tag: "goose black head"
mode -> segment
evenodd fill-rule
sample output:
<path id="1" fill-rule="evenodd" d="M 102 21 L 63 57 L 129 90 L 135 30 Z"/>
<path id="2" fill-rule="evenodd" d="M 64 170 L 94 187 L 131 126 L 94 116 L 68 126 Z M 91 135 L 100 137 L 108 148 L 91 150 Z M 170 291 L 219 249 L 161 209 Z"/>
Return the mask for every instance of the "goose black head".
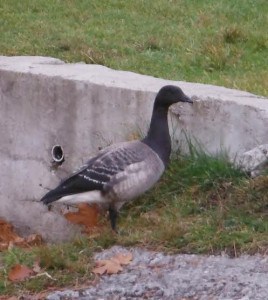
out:
<path id="1" fill-rule="evenodd" d="M 167 108 L 171 105 L 175 103 L 182 102 L 186 102 L 193 103 L 193 101 L 187 96 L 186 96 L 180 88 L 176 86 L 170 85 L 168 85 L 161 88 L 158 93 L 155 100 L 155 106 L 159 107 L 163 107 Z"/>

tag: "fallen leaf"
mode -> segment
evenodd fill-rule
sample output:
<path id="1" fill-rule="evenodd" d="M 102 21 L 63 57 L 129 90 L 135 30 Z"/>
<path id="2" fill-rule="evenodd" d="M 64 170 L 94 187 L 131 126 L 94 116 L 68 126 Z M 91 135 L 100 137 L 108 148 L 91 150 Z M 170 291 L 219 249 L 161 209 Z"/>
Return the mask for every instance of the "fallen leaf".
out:
<path id="1" fill-rule="evenodd" d="M 109 260 L 101 260 L 96 262 L 96 268 L 93 269 L 93 273 L 97 274 L 102 275 L 105 273 L 110 274 L 108 275 L 115 274 L 116 274 L 122 271 L 123 269 L 120 264 L 118 262 L 111 259 Z"/>
<path id="2" fill-rule="evenodd" d="M 92 271 L 93 273 L 97 275 L 97 274 L 99 275 L 103 275 L 107 270 L 105 265 L 101 266 L 96 266 Z"/>
<path id="3" fill-rule="evenodd" d="M 106 273 L 110 275 L 111 274 L 116 274 L 122 271 L 123 270 L 122 265 L 127 265 L 132 261 L 133 257 L 132 253 L 130 252 L 123 254 L 124 253 L 119 253 L 109 259 L 96 261 L 96 267 L 91 271 L 95 274 L 97 274 L 102 275 Z"/>
<path id="4" fill-rule="evenodd" d="M 32 234 L 25 238 L 17 237 L 13 242 L 9 242 L 14 244 L 13 245 L 24 248 L 29 248 L 29 247 L 41 245 L 43 242 L 42 237 L 40 235 L 34 234 Z"/>
<path id="5" fill-rule="evenodd" d="M 23 238 L 16 234 L 12 225 L 1 219 L 0 220 L 0 251 L 11 249 L 15 246 L 24 247 L 24 248 L 32 246 L 39 245 L 42 243 L 42 238 L 40 235 L 34 234 L 27 236 L 29 237 Z"/>
<path id="6" fill-rule="evenodd" d="M 16 264 L 18 265 L 14 265 L 9 272 L 8 277 L 9 280 L 15 282 L 22 281 L 26 279 L 32 275 L 33 275 L 33 270 L 24 265 Z"/>
<path id="7" fill-rule="evenodd" d="M 112 260 L 116 260 L 117 261 L 122 265 L 127 265 L 132 261 L 133 257 L 132 253 L 130 252 L 124 254 L 123 253 L 119 253 L 112 258 Z"/>
<path id="8" fill-rule="evenodd" d="M 0 220 L 0 242 L 3 243 L 10 243 L 8 242 L 13 241 L 17 238 L 19 238 L 19 236 L 15 233 L 12 225 L 1 219 Z"/>
<path id="9" fill-rule="evenodd" d="M 99 211 L 97 205 L 88 206 L 90 205 L 86 204 L 87 203 L 77 204 L 78 210 L 77 212 L 71 212 L 67 213 L 64 215 L 67 220 L 75 224 L 84 225 L 86 228 L 86 230 L 97 226 L 98 221 Z"/>
<path id="10" fill-rule="evenodd" d="M 25 239 L 25 244 L 27 244 L 29 246 L 37 246 L 42 244 L 43 242 L 42 237 L 40 235 L 36 234 L 32 234 L 28 236 Z"/>

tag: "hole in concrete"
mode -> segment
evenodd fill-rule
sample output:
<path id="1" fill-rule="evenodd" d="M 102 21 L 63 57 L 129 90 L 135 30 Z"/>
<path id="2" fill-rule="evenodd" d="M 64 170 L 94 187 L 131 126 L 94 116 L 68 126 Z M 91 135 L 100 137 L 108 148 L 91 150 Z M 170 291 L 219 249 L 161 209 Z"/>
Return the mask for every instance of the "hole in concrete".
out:
<path id="1" fill-rule="evenodd" d="M 64 161 L 64 153 L 62 147 L 59 145 L 54 145 L 52 148 L 51 152 L 53 163 L 55 163 L 59 165 L 61 165 Z"/>

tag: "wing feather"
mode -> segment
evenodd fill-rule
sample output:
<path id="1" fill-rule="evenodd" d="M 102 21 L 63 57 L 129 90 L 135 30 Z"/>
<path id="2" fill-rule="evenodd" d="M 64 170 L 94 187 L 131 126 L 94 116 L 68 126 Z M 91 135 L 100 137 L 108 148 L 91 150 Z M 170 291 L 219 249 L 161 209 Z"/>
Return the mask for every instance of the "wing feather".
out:
<path id="1" fill-rule="evenodd" d="M 126 168 L 131 165 L 138 163 L 144 160 L 149 148 L 144 144 L 139 141 L 135 141 L 131 142 L 119 143 L 118 146 L 114 145 L 103 150 L 96 156 L 92 158 L 78 170 L 69 177 L 61 182 L 61 184 L 55 189 L 47 193 L 41 200 L 46 204 L 55 201 L 64 196 L 96 190 L 107 192 L 109 183 L 113 182 L 117 174 L 121 173 L 123 174 Z"/>

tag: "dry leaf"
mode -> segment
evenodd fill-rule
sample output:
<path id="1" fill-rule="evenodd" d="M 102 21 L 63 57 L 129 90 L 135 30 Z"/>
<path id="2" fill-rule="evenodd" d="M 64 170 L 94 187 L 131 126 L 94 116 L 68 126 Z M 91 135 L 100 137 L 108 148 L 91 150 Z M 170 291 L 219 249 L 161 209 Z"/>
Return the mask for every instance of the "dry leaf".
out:
<path id="1" fill-rule="evenodd" d="M 110 275 L 111 274 L 116 274 L 122 271 L 123 270 L 122 265 L 126 265 L 130 263 L 133 258 L 133 257 L 132 253 L 129 252 L 125 254 L 121 253 L 119 253 L 117 254 L 111 258 L 106 260 L 102 260 L 96 261 L 96 266 L 93 270 L 92 272 L 96 274 L 102 275 L 106 273 Z"/>
<path id="2" fill-rule="evenodd" d="M 132 253 L 130 252 L 129 252 L 125 254 L 121 253 L 119 253 L 112 258 L 112 260 L 116 260 L 117 261 L 122 265 L 127 265 L 132 261 L 133 257 Z"/>
<path id="3" fill-rule="evenodd" d="M 29 246 L 37 246 L 42 244 L 43 242 L 43 240 L 41 236 L 37 234 L 33 234 L 29 235 L 27 238 L 26 236 L 25 243 Z"/>
<path id="4" fill-rule="evenodd" d="M 96 275 L 103 275 L 106 271 L 107 270 L 105 265 L 101 266 L 97 266 L 91 271 Z"/>
<path id="5" fill-rule="evenodd" d="M 85 203 L 81 203 L 83 204 L 78 204 L 78 211 L 76 212 L 71 212 L 67 213 L 64 215 L 67 220 L 75 224 L 84 225 L 86 228 L 86 230 L 90 228 L 97 226 L 98 221 L 99 211 L 97 205 L 94 205 L 90 206 Z"/>
<path id="6" fill-rule="evenodd" d="M 32 274 L 33 276 L 33 270 L 29 268 L 28 267 L 23 265 L 17 264 L 12 267 L 8 275 L 8 279 L 11 281 L 15 282 L 22 281 L 31 276 Z"/>
<path id="7" fill-rule="evenodd" d="M 116 274 L 122 271 L 123 269 L 120 264 L 120 263 L 116 262 L 118 261 L 113 261 L 112 259 L 108 260 L 101 260 L 96 262 L 96 266 L 93 270 L 93 273 L 97 274 L 102 275 L 105 273 L 109 274 Z"/>
<path id="8" fill-rule="evenodd" d="M 12 225 L 9 224 L 5 221 L 1 219 L 0 220 L 0 242 L 12 241 L 16 239 L 18 236 L 14 231 Z"/>
<path id="9" fill-rule="evenodd" d="M 35 245 L 39 245 L 42 243 L 42 239 L 40 235 L 33 234 L 28 236 L 29 237 L 23 238 L 21 237 L 14 232 L 13 226 L 5 221 L 0 219 L 0 251 L 6 250 L 7 249 L 11 249 L 15 246 L 24 247 L 29 247 Z"/>
<path id="10" fill-rule="evenodd" d="M 13 241 L 14 245 L 22 247 L 29 247 L 34 246 L 41 245 L 43 241 L 41 236 L 36 234 L 32 234 L 25 238 L 18 237 Z"/>

